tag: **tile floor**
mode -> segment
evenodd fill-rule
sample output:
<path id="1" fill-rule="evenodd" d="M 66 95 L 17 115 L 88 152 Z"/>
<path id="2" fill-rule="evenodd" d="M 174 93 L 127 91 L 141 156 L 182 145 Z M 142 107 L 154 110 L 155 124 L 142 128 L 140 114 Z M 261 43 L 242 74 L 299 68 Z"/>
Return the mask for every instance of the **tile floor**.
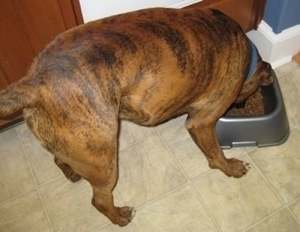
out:
<path id="1" fill-rule="evenodd" d="M 154 128 L 143 128 L 127 122 L 122 124 L 120 148 L 120 175 L 118 184 L 114 192 L 117 205 L 128 205 L 137 207 L 137 215 L 131 224 L 123 229 L 113 225 L 90 205 L 91 189 L 86 181 L 74 184 L 67 181 L 53 162 L 52 156 L 43 149 L 29 132 L 23 123 L 0 134 L 0 231 L 7 232 L 13 231 L 22 232 L 52 231 L 59 232 L 112 232 L 116 231 L 133 232 L 166 232 L 170 231 L 189 232 L 209 231 L 214 232 L 265 232 L 293 232 L 300 231 L 300 66 L 292 62 L 275 70 L 279 79 L 289 117 L 291 132 L 289 140 L 281 146 L 262 148 L 236 148 L 224 151 L 227 156 L 239 158 L 249 162 L 252 168 L 246 176 L 240 179 L 225 177 L 220 171 L 210 170 L 204 157 L 194 144 L 183 126 L 184 116 Z"/>

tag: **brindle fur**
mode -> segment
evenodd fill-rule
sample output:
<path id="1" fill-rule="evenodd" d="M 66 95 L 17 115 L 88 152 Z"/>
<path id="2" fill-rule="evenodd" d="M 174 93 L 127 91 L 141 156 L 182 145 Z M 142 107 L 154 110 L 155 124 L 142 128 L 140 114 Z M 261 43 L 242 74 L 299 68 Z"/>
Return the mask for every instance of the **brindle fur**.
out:
<path id="1" fill-rule="evenodd" d="M 269 83 L 267 67 L 266 63 L 260 61 L 254 76 L 255 83 L 247 83 L 242 87 L 249 68 L 251 56 L 249 42 L 239 25 L 217 10 L 181 9 L 182 10 L 156 8 L 138 11 L 111 17 L 82 25 L 58 35 L 40 54 L 34 61 L 26 77 L 0 92 L 0 116 L 4 118 L 23 108 L 25 119 L 30 129 L 41 142 L 44 147 L 54 154 L 56 163 L 62 170 L 67 178 L 74 182 L 82 178 L 89 181 L 93 189 L 92 204 L 114 223 L 123 226 L 128 224 L 134 215 L 131 207 L 114 207 L 112 192 L 117 182 L 117 164 L 119 119 L 126 119 L 145 126 L 152 126 L 182 114 L 188 113 L 186 126 L 195 142 L 204 153 L 211 167 L 219 169 L 229 176 L 242 177 L 248 169 L 246 164 L 236 159 L 226 159 L 217 141 L 215 125 L 218 120 L 235 100 L 242 101 L 255 91 L 262 79 Z"/>

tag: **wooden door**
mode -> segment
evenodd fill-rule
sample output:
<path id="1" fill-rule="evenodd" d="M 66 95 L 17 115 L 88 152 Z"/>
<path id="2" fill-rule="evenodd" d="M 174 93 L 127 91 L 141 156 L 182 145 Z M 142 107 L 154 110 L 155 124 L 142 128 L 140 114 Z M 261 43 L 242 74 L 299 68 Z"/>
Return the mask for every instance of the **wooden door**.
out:
<path id="1" fill-rule="evenodd" d="M 79 24 L 83 23 L 79 4 L 79 0 L 0 0 L 0 89 L 6 87 L 11 83 L 23 77 L 26 73 L 33 59 L 41 50 L 44 46 L 52 40 L 54 36 L 62 32 Z M 6 122 L 0 121 L 0 125 Z"/>

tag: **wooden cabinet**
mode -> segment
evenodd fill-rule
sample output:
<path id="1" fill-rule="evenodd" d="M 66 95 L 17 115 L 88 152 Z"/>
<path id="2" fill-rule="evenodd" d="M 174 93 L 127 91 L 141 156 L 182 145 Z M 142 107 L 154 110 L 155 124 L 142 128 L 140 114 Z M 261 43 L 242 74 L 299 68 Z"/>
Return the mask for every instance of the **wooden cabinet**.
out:
<path id="1" fill-rule="evenodd" d="M 82 18 L 80 14 L 78 1 L 66 0 L 33 0 L 0 0 L 0 88 L 4 88 L 9 84 L 19 79 L 25 75 L 33 59 L 48 42 L 57 34 L 70 28 L 82 23 Z"/>
<path id="2" fill-rule="evenodd" d="M 78 0 L 0 0 L 0 88 L 5 88 L 11 83 L 23 77 L 26 73 L 33 59 L 41 50 L 56 35 L 83 22 Z M 4 123 L 4 121 L 0 121 L 0 125 Z"/>

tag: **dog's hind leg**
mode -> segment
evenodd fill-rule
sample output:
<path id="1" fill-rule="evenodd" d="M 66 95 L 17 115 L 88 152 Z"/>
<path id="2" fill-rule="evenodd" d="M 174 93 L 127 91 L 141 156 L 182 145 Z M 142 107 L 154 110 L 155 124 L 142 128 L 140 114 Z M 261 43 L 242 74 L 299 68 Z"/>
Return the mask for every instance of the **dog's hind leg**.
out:
<path id="1" fill-rule="evenodd" d="M 112 223 L 117 224 L 120 226 L 126 226 L 133 219 L 135 211 L 132 207 L 115 207 L 114 204 L 112 192 L 112 189 L 110 185 L 106 185 L 108 186 L 93 186 L 93 193 L 92 204 L 102 213 L 110 219 Z"/>
<path id="2" fill-rule="evenodd" d="M 82 177 L 78 174 L 67 164 L 63 162 L 58 158 L 55 155 L 54 160 L 56 164 L 62 171 L 67 179 L 68 179 L 75 183 L 76 182 L 80 180 L 81 180 Z"/>
<path id="3" fill-rule="evenodd" d="M 120 226 L 125 226 L 132 220 L 134 216 L 134 212 L 133 208 L 125 206 L 126 207 L 115 207 L 114 202 L 113 195 L 112 193 L 117 181 L 117 164 L 116 159 L 111 162 L 112 163 L 101 168 L 96 167 L 89 169 L 88 177 L 87 175 L 86 179 L 91 183 L 93 190 L 92 204 L 102 213 L 110 219 L 112 223 L 117 224 Z"/>
<path id="4" fill-rule="evenodd" d="M 224 155 L 223 151 L 219 145 L 215 128 L 216 120 L 211 117 L 205 117 L 200 113 L 189 117 L 186 122 L 186 126 L 191 136 L 195 142 L 205 155 L 208 161 L 211 168 L 217 168 L 224 172 L 227 176 L 240 177 L 246 174 L 248 170 L 248 164 L 242 161 L 233 158 L 228 160 Z"/>

